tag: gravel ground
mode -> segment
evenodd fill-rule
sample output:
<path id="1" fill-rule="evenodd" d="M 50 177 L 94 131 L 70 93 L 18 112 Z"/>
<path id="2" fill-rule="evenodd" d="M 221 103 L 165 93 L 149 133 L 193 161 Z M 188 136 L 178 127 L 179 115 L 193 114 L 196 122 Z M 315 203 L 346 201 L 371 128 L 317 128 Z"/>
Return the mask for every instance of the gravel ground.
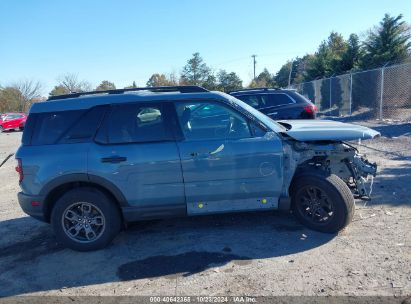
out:
<path id="1" fill-rule="evenodd" d="M 360 150 L 379 165 L 379 174 L 373 185 L 373 200 L 366 203 L 357 201 L 355 219 L 345 230 L 336 235 L 318 233 L 307 229 L 297 223 L 291 215 L 273 212 L 210 216 L 142 222 L 134 224 L 118 236 L 110 247 L 97 252 L 81 253 L 62 248 L 57 244 L 49 225 L 37 221 L 25 215 L 18 206 L 16 195 L 19 189 L 13 158 L 0 168 L 0 284 L 0 296 L 27 295 L 243 295 L 261 296 L 266 295 L 411 295 L 411 220 L 411 200 L 409 192 L 411 181 L 411 124 L 398 126 L 385 123 L 361 122 L 382 132 L 382 137 L 372 141 L 356 142 Z M 20 140 L 21 132 L 0 133 L 0 162 L 10 153 L 15 152 Z"/>

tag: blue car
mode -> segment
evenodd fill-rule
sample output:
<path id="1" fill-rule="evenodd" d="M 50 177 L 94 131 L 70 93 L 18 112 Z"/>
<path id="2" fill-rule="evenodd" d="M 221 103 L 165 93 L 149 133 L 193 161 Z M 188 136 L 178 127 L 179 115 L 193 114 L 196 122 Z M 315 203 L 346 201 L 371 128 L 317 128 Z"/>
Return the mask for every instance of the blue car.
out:
<path id="1" fill-rule="evenodd" d="M 369 198 L 366 178 L 376 173 L 376 165 L 369 162 L 353 147 L 343 141 L 358 139 L 372 139 L 380 133 L 365 127 L 324 120 L 289 120 L 276 122 L 247 104 L 225 93 L 208 91 L 198 86 L 179 86 L 130 89 L 77 93 L 51 97 L 48 101 L 34 104 L 31 109 L 25 126 L 21 145 L 16 154 L 21 191 L 18 195 L 20 205 L 26 213 L 42 221 L 51 223 L 58 241 L 68 248 L 81 251 L 95 250 L 107 246 L 127 222 L 153 219 L 245 211 L 291 210 L 304 225 L 319 231 L 333 233 L 342 229 L 351 221 L 354 211 L 354 197 Z"/>

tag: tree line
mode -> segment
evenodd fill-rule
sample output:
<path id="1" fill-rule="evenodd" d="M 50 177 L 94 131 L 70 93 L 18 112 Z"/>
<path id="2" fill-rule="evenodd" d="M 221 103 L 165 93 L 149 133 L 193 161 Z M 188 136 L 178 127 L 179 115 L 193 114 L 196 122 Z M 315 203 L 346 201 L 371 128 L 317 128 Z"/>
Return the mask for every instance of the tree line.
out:
<path id="1" fill-rule="evenodd" d="M 353 71 L 366 70 L 402 62 L 411 58 L 411 39 L 410 26 L 403 19 L 403 15 L 393 16 L 385 14 L 384 18 L 380 21 L 379 25 L 372 28 L 366 35 L 362 42 L 358 35 L 353 33 L 346 41 L 341 34 L 336 32 L 331 32 L 329 36 L 326 40 L 322 41 L 317 50 L 314 54 L 310 54 L 290 60 L 283 65 L 273 78 L 276 86 L 284 87 L 293 83 L 299 83 L 341 74 Z"/>
<path id="2" fill-rule="evenodd" d="M 379 24 L 370 30 L 362 41 L 357 34 L 351 34 L 346 41 L 340 33 L 331 32 L 328 38 L 320 43 L 315 53 L 306 55 L 289 60 L 274 75 L 266 68 L 251 81 L 246 87 L 285 87 L 290 84 L 308 81 L 340 74 L 351 71 L 364 70 L 401 62 L 411 58 L 411 37 L 410 26 L 404 21 L 402 15 L 392 16 L 386 14 Z M 227 92 L 243 88 L 243 80 L 234 72 L 229 72 L 222 69 L 215 73 L 204 61 L 200 54 L 196 51 L 181 70 L 180 75 L 159 73 L 152 74 L 144 86 L 150 87 L 159 86 L 192 85 L 198 85 L 210 90 L 218 90 Z M 47 98 L 41 96 L 41 84 L 32 80 L 26 80 L 14 83 L 4 87 L 0 86 L 0 112 L 11 111 L 27 111 L 33 102 L 41 101 Z M 76 74 L 67 73 L 62 75 L 57 79 L 57 83 L 49 93 L 50 96 L 66 94 L 73 92 L 99 91 L 116 89 L 116 84 L 104 79 L 95 89 L 88 81 L 80 80 Z M 137 84 L 133 81 L 127 88 L 136 88 Z"/>

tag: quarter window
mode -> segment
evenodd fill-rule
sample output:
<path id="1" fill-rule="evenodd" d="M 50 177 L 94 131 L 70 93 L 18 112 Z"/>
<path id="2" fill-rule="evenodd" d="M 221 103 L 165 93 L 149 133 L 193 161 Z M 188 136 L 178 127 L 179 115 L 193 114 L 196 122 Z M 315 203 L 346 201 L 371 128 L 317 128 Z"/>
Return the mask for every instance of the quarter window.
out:
<path id="1" fill-rule="evenodd" d="M 38 116 L 32 140 L 32 145 L 38 145 L 55 144 L 58 139 L 68 130 L 73 123 L 79 119 L 84 112 L 83 110 L 75 110 L 73 111 L 65 111 L 49 113 L 43 113 Z"/>
<path id="2" fill-rule="evenodd" d="M 247 95 L 243 95 L 237 96 L 235 97 L 243 101 L 253 107 L 258 109 L 270 107 L 274 107 L 289 104 L 293 102 L 291 98 L 286 94 L 282 93 L 276 93 L 272 94 L 265 94 Z"/>
<path id="3" fill-rule="evenodd" d="M 269 97 L 268 100 L 266 107 L 271 107 L 289 104 L 293 102 L 287 94 L 269 94 L 268 97 Z"/>

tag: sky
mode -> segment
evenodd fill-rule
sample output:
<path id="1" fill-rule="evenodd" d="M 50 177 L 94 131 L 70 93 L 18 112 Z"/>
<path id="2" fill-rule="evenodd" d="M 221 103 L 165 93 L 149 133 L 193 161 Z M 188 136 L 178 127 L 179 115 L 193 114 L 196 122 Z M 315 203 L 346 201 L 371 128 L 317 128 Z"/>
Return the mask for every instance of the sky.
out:
<path id="1" fill-rule="evenodd" d="M 321 41 L 326 39 L 331 31 L 337 31 L 347 38 L 352 32 L 364 37 L 369 29 L 378 24 L 386 12 L 392 15 L 403 14 L 405 22 L 411 23 L 411 0 L 346 0 L 342 1 L 328 0 L 302 0 L 286 1 L 264 0 L 64 0 L 0 0 L 0 85 L 4 86 L 20 80 L 39 80 L 42 85 L 42 92 L 45 96 L 57 83 L 60 76 L 66 73 L 76 73 L 80 80 L 87 80 L 95 87 L 103 80 L 113 81 L 119 89 L 134 82 L 143 87 L 153 73 L 179 73 L 193 53 L 199 52 L 206 63 L 216 72 L 221 69 L 239 74 L 246 86 L 253 77 L 253 63 L 251 55 L 257 54 L 256 74 L 266 68 L 273 74 L 289 59 L 315 52 Z"/>

